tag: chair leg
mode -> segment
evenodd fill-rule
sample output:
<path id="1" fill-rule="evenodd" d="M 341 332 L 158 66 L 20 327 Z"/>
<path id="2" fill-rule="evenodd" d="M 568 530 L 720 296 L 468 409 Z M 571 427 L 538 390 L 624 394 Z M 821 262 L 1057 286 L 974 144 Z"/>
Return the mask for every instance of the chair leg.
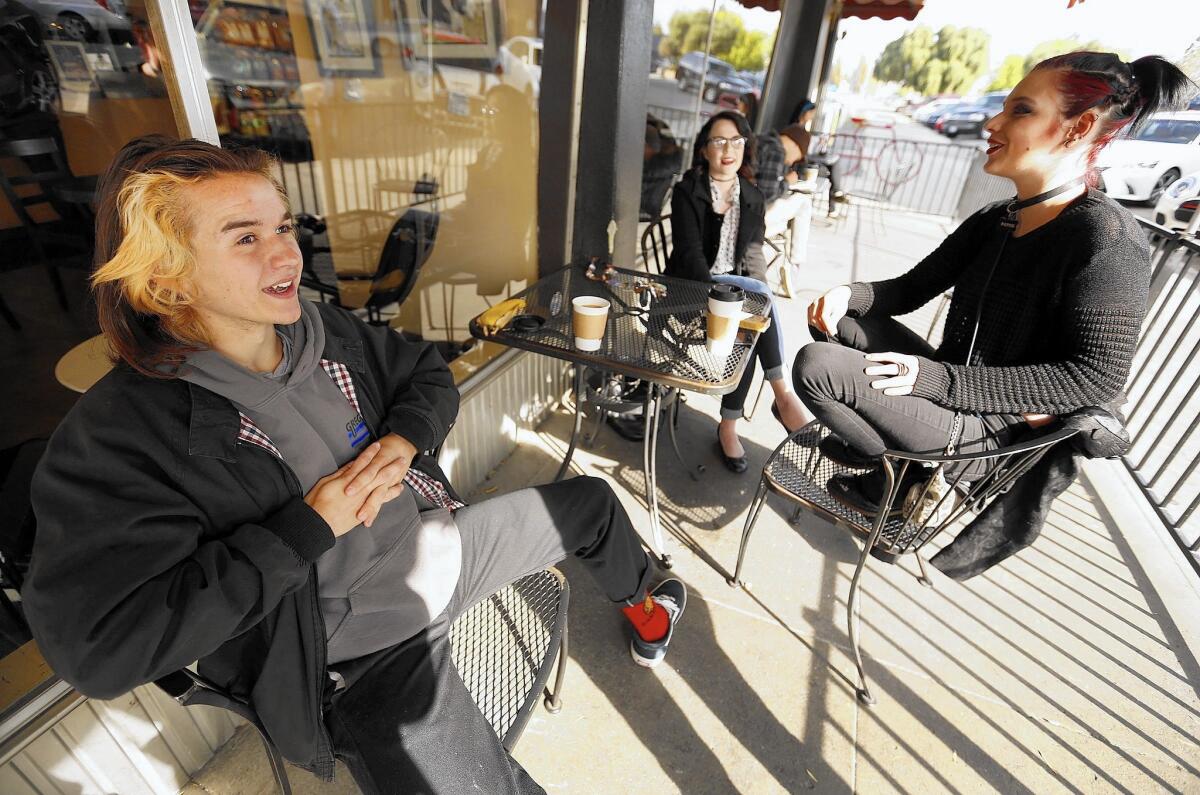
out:
<path id="1" fill-rule="evenodd" d="M 21 325 L 4 300 L 0 295 L 0 315 L 13 330 L 21 330 Z"/>
<path id="2" fill-rule="evenodd" d="M 290 784 L 283 761 L 278 751 L 265 735 L 260 732 L 260 739 L 262 739 L 277 786 L 282 795 L 292 795 Z"/>
<path id="3" fill-rule="evenodd" d="M 929 576 L 926 562 L 918 550 L 915 554 L 920 570 L 920 575 L 918 578 L 918 582 L 922 585 L 929 588 L 933 588 L 933 583 Z"/>
<path id="4" fill-rule="evenodd" d="M 68 310 L 69 306 L 64 286 L 62 282 L 61 275 L 57 267 L 45 262 L 45 266 L 60 305 L 63 310 Z"/>
<path id="5" fill-rule="evenodd" d="M 608 412 L 603 408 L 598 406 L 595 422 L 591 433 L 584 438 L 584 446 L 588 448 L 592 448 L 601 429 Z"/>
<path id="6" fill-rule="evenodd" d="M 739 551 L 734 574 L 732 578 L 727 579 L 727 584 L 731 587 L 746 587 L 741 578 L 741 574 L 750 537 L 760 512 L 766 500 L 767 488 L 765 480 L 760 478 L 759 486 L 750 506 L 739 547 Z"/>
<path id="7" fill-rule="evenodd" d="M 562 709 L 561 697 L 568 656 L 568 635 L 569 625 L 564 623 L 560 644 L 559 654 L 553 690 L 547 689 L 545 693 L 544 705 L 547 711 L 553 714 L 558 714 Z"/>
<path id="8" fill-rule="evenodd" d="M 859 679 L 859 685 L 857 689 L 857 696 L 860 702 L 868 706 L 877 702 L 870 690 L 861 656 L 859 633 L 859 610 L 858 599 L 861 579 L 869 554 L 879 537 L 887 516 L 880 516 L 862 549 L 851 583 L 847 605 L 848 625 L 848 632 Z"/>

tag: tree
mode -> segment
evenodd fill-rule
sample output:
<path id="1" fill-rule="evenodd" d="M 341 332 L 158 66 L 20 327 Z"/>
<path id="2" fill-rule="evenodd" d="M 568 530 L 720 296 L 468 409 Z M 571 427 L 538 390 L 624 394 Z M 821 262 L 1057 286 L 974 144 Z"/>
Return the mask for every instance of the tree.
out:
<path id="1" fill-rule="evenodd" d="M 1048 40 L 1039 44 L 1025 57 L 1023 67 L 1024 73 L 1028 73 L 1039 63 L 1047 58 L 1079 50 L 1106 52 L 1113 52 L 1117 54 L 1124 60 L 1128 60 L 1128 55 L 1125 51 L 1110 47 L 1096 40 L 1082 42 L 1076 38 L 1072 38 Z"/>
<path id="2" fill-rule="evenodd" d="M 1009 55 L 1002 62 L 987 90 L 992 91 L 1011 89 L 1025 76 L 1025 57 L 1018 55 Z"/>
<path id="3" fill-rule="evenodd" d="M 729 62 L 736 68 L 752 71 L 758 71 L 764 68 L 773 42 L 762 32 L 746 30 L 739 16 L 727 10 L 721 9 L 711 19 L 712 28 L 711 55 Z M 704 51 L 709 33 L 710 15 L 705 10 L 675 12 L 668 23 L 668 28 L 659 45 L 660 54 L 674 60 L 691 51 Z"/>
<path id="4" fill-rule="evenodd" d="M 960 93 L 968 89 L 987 68 L 990 37 L 985 31 L 974 28 L 944 27 L 935 34 L 928 27 L 918 26 L 887 45 L 876 62 L 873 74 L 876 79 L 888 82 L 896 82 L 926 95 L 948 92 Z"/>
<path id="5" fill-rule="evenodd" d="M 871 74 L 870 69 L 865 58 L 861 58 L 855 70 L 854 76 L 851 83 L 851 89 L 857 93 L 861 93 L 867 84 Z"/>
<path id="6" fill-rule="evenodd" d="M 768 55 L 767 46 L 768 37 L 764 32 L 741 30 L 738 35 L 732 48 L 723 58 L 731 64 L 735 69 L 756 72 L 765 68 Z"/>

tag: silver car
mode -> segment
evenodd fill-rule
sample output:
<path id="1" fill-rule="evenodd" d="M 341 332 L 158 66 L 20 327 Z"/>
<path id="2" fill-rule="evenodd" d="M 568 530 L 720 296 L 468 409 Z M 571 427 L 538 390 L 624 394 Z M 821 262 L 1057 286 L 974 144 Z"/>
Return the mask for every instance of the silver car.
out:
<path id="1" fill-rule="evenodd" d="M 125 13 L 124 0 L 103 0 L 103 4 L 94 0 L 39 0 L 33 4 L 48 31 L 61 37 L 80 42 L 105 41 L 101 31 L 107 31 L 109 40 L 115 44 L 132 43 L 132 25 Z"/>

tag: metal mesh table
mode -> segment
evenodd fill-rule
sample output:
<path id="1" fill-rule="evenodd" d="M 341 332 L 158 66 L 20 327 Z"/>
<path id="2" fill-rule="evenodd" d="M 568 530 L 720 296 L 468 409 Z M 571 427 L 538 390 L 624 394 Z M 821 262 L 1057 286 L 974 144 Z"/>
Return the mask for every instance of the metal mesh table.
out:
<path id="1" fill-rule="evenodd" d="M 470 332 L 476 337 L 575 363 L 576 412 L 571 440 L 556 480 L 565 475 L 577 444 L 582 420 L 583 369 L 587 367 L 645 380 L 651 384 L 644 403 L 645 436 L 643 458 L 654 550 L 664 565 L 670 567 L 670 556 L 665 554 L 656 490 L 657 433 L 663 402 L 674 397 L 677 389 L 718 396 L 734 390 L 751 358 L 759 333 L 741 328 L 729 356 L 714 355 L 705 348 L 705 314 L 710 284 L 622 269 L 612 269 L 606 281 L 590 279 L 584 266 L 570 266 L 541 279 L 513 297 L 525 300 L 525 314 L 540 318 L 540 325 L 527 331 L 517 330 L 513 323 L 488 336 L 476 318 L 470 322 Z M 607 299 L 611 306 L 600 350 L 589 352 L 574 349 L 571 301 L 584 295 Z M 752 314 L 767 315 L 770 298 L 764 294 L 747 292 L 743 310 Z"/>

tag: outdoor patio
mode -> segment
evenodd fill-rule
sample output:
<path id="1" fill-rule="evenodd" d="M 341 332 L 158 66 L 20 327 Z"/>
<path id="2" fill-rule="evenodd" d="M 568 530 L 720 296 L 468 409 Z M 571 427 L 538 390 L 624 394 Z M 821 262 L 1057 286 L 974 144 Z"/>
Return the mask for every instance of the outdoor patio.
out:
<path id="1" fill-rule="evenodd" d="M 740 477 L 725 470 L 714 451 L 717 400 L 692 395 L 680 415 L 680 437 L 685 458 L 708 468 L 697 483 L 677 467 L 669 451 L 660 450 L 662 507 L 678 576 L 690 587 L 689 605 L 664 665 L 652 672 L 637 668 L 628 656 L 625 624 L 574 560 L 561 566 L 571 582 L 570 653 L 563 711 L 553 716 L 538 708 L 514 755 L 549 792 L 934 792 L 1200 792 L 1199 581 L 1116 461 L 1095 462 L 1061 500 L 1036 545 L 997 568 L 962 585 L 933 572 L 934 588 L 919 585 L 911 559 L 895 567 L 870 560 L 863 585 L 863 649 L 878 703 L 869 709 L 856 700 L 844 605 L 859 546 L 848 533 L 806 513 L 790 525 L 791 505 L 773 495 L 759 521 L 745 566 L 749 591 L 726 585 L 761 465 L 783 436 L 765 400 L 741 432 L 752 466 Z M 784 305 L 791 352 L 804 341 L 804 308 L 812 296 L 847 280 L 883 278 L 908 268 L 949 230 L 945 223 L 925 217 L 857 207 L 842 225 L 814 224 L 802 295 Z M 571 428 L 566 406 L 522 442 L 472 500 L 552 479 Z M 604 428 L 593 446 L 576 452 L 574 470 L 611 482 L 640 529 L 648 531 L 640 448 Z M 270 775 L 256 737 L 243 729 L 186 792 L 270 792 Z M 293 769 L 290 776 L 298 792 L 355 792 L 347 774 L 328 787 Z M 928 329 L 928 313 L 912 318 L 915 329 Z"/>

